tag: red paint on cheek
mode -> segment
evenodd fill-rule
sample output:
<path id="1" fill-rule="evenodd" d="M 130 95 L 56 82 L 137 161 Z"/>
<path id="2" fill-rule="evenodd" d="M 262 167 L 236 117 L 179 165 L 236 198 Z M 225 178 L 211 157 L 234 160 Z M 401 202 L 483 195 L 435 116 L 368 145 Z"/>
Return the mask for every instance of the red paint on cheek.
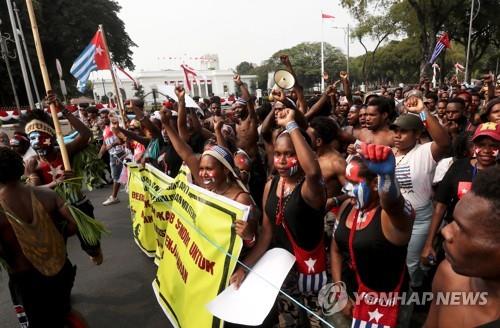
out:
<path id="1" fill-rule="evenodd" d="M 287 160 L 287 168 L 291 168 L 295 166 L 296 164 L 297 166 L 298 161 L 296 157 L 288 157 Z"/>
<path id="2" fill-rule="evenodd" d="M 276 166 L 280 164 L 280 158 L 278 157 L 274 157 L 274 165 Z"/>

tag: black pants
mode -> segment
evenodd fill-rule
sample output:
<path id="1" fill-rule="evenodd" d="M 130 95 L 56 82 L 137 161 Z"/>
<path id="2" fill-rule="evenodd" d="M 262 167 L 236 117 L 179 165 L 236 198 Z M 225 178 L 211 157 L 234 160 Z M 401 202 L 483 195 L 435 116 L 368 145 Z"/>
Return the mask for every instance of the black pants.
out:
<path id="1" fill-rule="evenodd" d="M 43 275 L 35 269 L 26 272 L 14 273 L 9 275 L 9 288 L 11 295 L 20 323 L 22 327 L 37 328 L 62 328 L 71 308 L 70 303 L 70 296 L 75 276 L 75 270 L 68 258 L 60 272 L 54 276 L 48 277 Z M 26 317 L 19 316 L 22 309 L 23 306 Z M 28 324 L 26 323 L 27 318 Z"/>

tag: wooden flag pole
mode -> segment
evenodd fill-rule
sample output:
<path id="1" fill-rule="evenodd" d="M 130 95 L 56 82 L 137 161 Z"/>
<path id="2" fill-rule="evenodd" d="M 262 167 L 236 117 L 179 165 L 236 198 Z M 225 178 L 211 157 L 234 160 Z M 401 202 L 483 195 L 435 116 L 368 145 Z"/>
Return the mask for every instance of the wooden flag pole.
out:
<path id="1" fill-rule="evenodd" d="M 106 37 L 104 31 L 102 24 L 99 24 L 99 29 L 101 33 L 103 42 L 105 49 L 105 51 L 109 59 L 110 65 L 110 71 L 115 92 L 117 101 L 117 105 L 120 113 L 121 119 L 122 117 L 124 128 L 127 122 L 124 109 L 123 107 L 123 103 L 121 100 L 121 96 L 120 91 L 117 85 L 116 79 L 112 65 L 112 64 Z"/>
<path id="2" fill-rule="evenodd" d="M 41 42 L 39 34 L 38 29 L 35 13 L 33 7 L 32 0 L 26 0 L 27 7 L 30 21 L 37 54 L 38 59 L 43 79 L 45 90 L 47 94 L 52 91 L 51 84 L 46 65 Z M 54 103 L 50 104 L 50 109 L 56 133 L 56 137 L 59 145 L 62 157 L 64 168 L 67 172 L 71 170 L 71 165 L 70 161 L 65 144 L 59 120 L 57 114 L 57 109 Z"/>

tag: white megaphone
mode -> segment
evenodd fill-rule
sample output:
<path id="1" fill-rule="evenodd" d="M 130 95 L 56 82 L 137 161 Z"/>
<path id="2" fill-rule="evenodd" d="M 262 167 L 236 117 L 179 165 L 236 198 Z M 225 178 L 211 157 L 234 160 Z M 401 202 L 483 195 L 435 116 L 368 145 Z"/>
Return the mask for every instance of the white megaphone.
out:
<path id="1" fill-rule="evenodd" d="M 289 71 L 282 69 L 278 70 L 274 73 L 274 80 L 277 86 L 285 90 L 289 90 L 293 88 L 295 84 L 295 78 Z"/>

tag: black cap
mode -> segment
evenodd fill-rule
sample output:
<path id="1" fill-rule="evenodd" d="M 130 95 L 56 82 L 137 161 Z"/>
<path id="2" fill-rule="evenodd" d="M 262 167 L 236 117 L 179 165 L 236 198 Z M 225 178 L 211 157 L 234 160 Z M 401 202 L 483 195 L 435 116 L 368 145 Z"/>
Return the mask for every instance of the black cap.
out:
<path id="1" fill-rule="evenodd" d="M 390 126 L 391 129 L 399 128 L 405 130 L 415 130 L 420 131 L 424 129 L 424 125 L 419 116 L 412 114 L 403 114 L 396 118 L 396 119 Z"/>

